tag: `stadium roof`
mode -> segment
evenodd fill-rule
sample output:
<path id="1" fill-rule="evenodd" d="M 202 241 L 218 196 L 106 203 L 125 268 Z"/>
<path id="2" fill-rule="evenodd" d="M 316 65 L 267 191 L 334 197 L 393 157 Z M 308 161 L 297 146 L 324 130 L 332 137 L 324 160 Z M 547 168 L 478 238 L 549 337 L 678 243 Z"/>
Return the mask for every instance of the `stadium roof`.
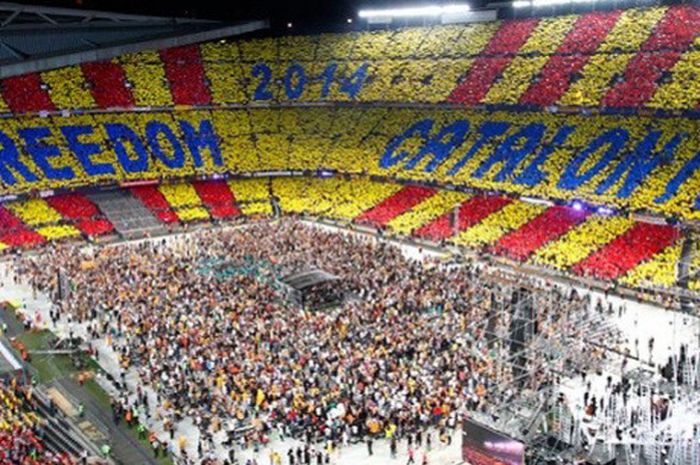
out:
<path id="1" fill-rule="evenodd" d="M 0 2 L 0 78 L 35 71 L 39 71 L 91 61 L 110 59 L 117 55 L 145 50 L 165 48 L 234 36 L 266 28 L 270 25 L 267 20 L 232 22 L 124 14 L 85 10 L 24 5 Z"/>

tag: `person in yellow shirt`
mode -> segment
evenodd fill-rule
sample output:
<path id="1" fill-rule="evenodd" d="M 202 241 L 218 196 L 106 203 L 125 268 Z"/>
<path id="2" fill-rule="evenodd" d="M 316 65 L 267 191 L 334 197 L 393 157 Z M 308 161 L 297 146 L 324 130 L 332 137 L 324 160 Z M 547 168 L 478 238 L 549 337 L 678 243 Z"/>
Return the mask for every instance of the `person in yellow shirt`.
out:
<path id="1" fill-rule="evenodd" d="M 187 438 L 184 436 L 180 436 L 178 439 L 178 449 L 181 454 L 184 452 L 185 452 L 187 445 Z"/>

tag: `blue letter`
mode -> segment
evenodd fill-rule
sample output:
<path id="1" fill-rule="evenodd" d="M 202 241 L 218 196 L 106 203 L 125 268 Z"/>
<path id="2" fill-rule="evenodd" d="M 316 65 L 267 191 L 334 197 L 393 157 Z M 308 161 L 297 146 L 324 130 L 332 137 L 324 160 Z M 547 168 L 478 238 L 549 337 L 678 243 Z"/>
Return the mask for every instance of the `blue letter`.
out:
<path id="1" fill-rule="evenodd" d="M 446 173 L 451 176 L 457 174 L 461 169 L 483 146 L 490 138 L 499 136 L 506 132 L 511 123 L 501 122 L 485 121 L 478 130 L 481 136 L 477 141 L 461 159 Z"/>
<path id="2" fill-rule="evenodd" d="M 219 139 L 213 128 L 211 121 L 207 120 L 201 120 L 198 133 L 188 121 L 180 120 L 180 126 L 183 133 L 185 142 L 188 147 L 194 161 L 195 167 L 202 167 L 202 161 L 200 148 L 208 148 L 215 166 L 222 166 L 223 162 L 218 142 Z"/>
<path id="3" fill-rule="evenodd" d="M 24 140 L 26 144 L 26 150 L 32 157 L 36 165 L 40 167 L 48 179 L 61 179 L 66 180 L 75 178 L 75 174 L 71 168 L 66 166 L 55 168 L 50 164 L 49 159 L 62 155 L 58 147 L 40 140 L 51 136 L 51 131 L 46 127 L 21 128 L 18 133 Z"/>
<path id="4" fill-rule="evenodd" d="M 416 133 L 422 136 L 424 140 L 428 138 L 429 133 L 433 125 L 433 121 L 430 119 L 425 119 L 415 123 L 400 135 L 393 138 L 387 146 L 385 152 L 380 161 L 380 167 L 386 169 L 391 167 L 398 163 L 409 155 L 405 150 L 396 155 L 393 154 L 404 141 L 413 137 Z"/>
<path id="5" fill-rule="evenodd" d="M 80 125 L 78 126 L 62 126 L 61 131 L 67 141 L 69 149 L 75 154 L 88 175 L 92 176 L 110 174 L 115 174 L 114 167 L 108 163 L 100 163 L 96 164 L 92 161 L 91 156 L 101 153 L 100 145 L 96 143 L 84 143 L 79 140 L 80 135 L 85 135 L 92 134 L 93 130 L 92 126 L 86 125 Z"/>
<path id="6" fill-rule="evenodd" d="M 548 145 L 545 145 L 542 149 L 527 167 L 514 179 L 514 183 L 520 184 L 532 187 L 540 183 L 546 178 L 547 174 L 541 171 L 540 167 L 554 151 L 557 147 L 563 144 L 576 127 L 574 126 L 562 126 L 557 132 Z"/>
<path id="7" fill-rule="evenodd" d="M 653 201 L 656 203 L 664 203 L 666 202 L 676 195 L 680 187 L 685 183 L 687 179 L 691 177 L 700 166 L 700 152 L 698 152 L 691 160 L 687 162 L 671 180 L 667 185 L 664 194 L 660 195 Z"/>
<path id="8" fill-rule="evenodd" d="M 666 144 L 661 151 L 657 153 L 652 153 L 661 135 L 661 131 L 652 131 L 640 142 L 632 153 L 625 156 L 610 175 L 606 179 L 600 183 L 595 192 L 600 195 L 604 193 L 614 185 L 626 171 L 629 171 L 623 184 L 619 189 L 617 193 L 618 198 L 628 198 L 648 174 L 660 164 L 667 163 L 671 161 L 677 147 L 688 134 L 676 134 L 671 141 Z"/>
<path id="9" fill-rule="evenodd" d="M 620 128 L 616 128 L 608 131 L 595 139 L 578 155 L 569 163 L 560 179 L 557 187 L 564 189 L 572 190 L 577 188 L 587 182 L 608 165 L 617 155 L 624 145 L 628 138 L 628 132 Z M 589 156 L 595 153 L 604 145 L 609 145 L 603 156 L 595 165 L 582 174 L 577 173 L 583 163 L 587 160 Z"/>
<path id="10" fill-rule="evenodd" d="M 143 143 L 136 133 L 127 126 L 120 123 L 115 123 L 111 124 L 105 124 L 106 131 L 120 163 L 124 170 L 128 173 L 134 173 L 147 171 L 148 167 L 149 155 Z M 134 159 L 130 158 L 124 143 L 126 141 L 130 142 L 137 157 Z"/>
<path id="11" fill-rule="evenodd" d="M 472 174 L 473 177 L 482 178 L 496 163 L 505 161 L 504 165 L 493 180 L 500 182 L 505 181 L 507 178 L 522 160 L 529 154 L 534 151 L 542 138 L 546 129 L 544 125 L 540 123 L 534 123 L 524 127 L 504 140 L 497 148 L 489 158 L 483 162 Z M 525 139 L 523 144 L 520 140 Z"/>
<path id="12" fill-rule="evenodd" d="M 5 184 L 12 185 L 16 184 L 17 180 L 14 174 L 8 167 L 12 168 L 18 173 L 22 175 L 27 182 L 36 182 L 38 178 L 19 158 L 19 153 L 13 140 L 0 130 L 0 145 L 3 147 L 0 150 L 0 176 Z"/>
<path id="13" fill-rule="evenodd" d="M 468 120 L 458 120 L 451 124 L 442 128 L 438 134 L 430 139 L 423 147 L 418 154 L 405 165 L 405 169 L 413 169 L 426 155 L 430 154 L 434 155 L 433 159 L 425 166 L 424 171 L 429 173 L 434 171 L 452 152 L 455 148 L 459 146 L 464 142 L 469 126 Z M 442 140 L 447 136 L 450 136 L 447 141 Z"/>
<path id="14" fill-rule="evenodd" d="M 146 126 L 146 138 L 151 149 L 158 159 L 159 159 L 169 168 L 183 168 L 185 160 L 183 149 L 180 142 L 170 128 L 164 123 L 157 121 L 149 121 Z M 163 151 L 158 137 L 161 133 L 171 143 L 173 152 L 171 157 Z"/>

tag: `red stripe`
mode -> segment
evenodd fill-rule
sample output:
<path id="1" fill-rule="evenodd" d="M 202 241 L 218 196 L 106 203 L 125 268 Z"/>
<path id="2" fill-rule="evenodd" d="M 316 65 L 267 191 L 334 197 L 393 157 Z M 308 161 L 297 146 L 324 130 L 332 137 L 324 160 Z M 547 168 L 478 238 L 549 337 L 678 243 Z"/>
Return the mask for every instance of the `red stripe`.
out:
<path id="1" fill-rule="evenodd" d="M 126 108 L 132 107 L 135 105 L 133 96 L 130 89 L 126 85 L 126 79 L 124 70 L 121 65 L 110 61 L 103 61 L 101 62 L 95 62 L 85 63 L 81 65 L 83 73 L 90 86 L 90 89 L 94 99 L 99 108 L 113 108 L 117 107 Z"/>
<path id="2" fill-rule="evenodd" d="M 374 226 L 383 226 L 399 215 L 409 210 L 424 200 L 436 193 L 436 189 L 416 186 L 406 186 L 374 207 L 368 210 L 356 218 L 357 222 L 370 224 Z"/>
<path id="3" fill-rule="evenodd" d="M 459 206 L 457 230 L 462 231 L 474 225 L 511 202 L 510 198 L 497 196 L 476 196 L 464 202 Z M 454 229 L 451 224 L 452 220 L 453 212 L 450 211 L 432 221 L 417 230 L 415 235 L 437 241 L 450 237 L 454 234 Z"/>
<path id="4" fill-rule="evenodd" d="M 625 71 L 624 80 L 616 85 L 607 93 L 602 102 L 603 106 L 620 107 L 639 107 L 652 97 L 658 87 L 657 81 L 665 72 L 670 70 L 680 58 L 682 54 L 691 44 L 700 29 L 700 9 L 685 5 L 670 7 L 664 16 L 657 25 L 652 34 L 642 46 L 640 51 L 630 62 Z"/>
<path id="5" fill-rule="evenodd" d="M 217 218 L 226 218 L 240 215 L 241 212 L 235 204 L 235 196 L 225 181 L 195 181 L 192 184 L 204 204 L 208 206 L 212 217 Z"/>
<path id="6" fill-rule="evenodd" d="M 498 56 L 482 56 L 476 59 L 465 79 L 453 90 L 448 100 L 452 102 L 463 103 L 469 105 L 477 104 L 482 100 L 498 75 L 500 75 L 512 59 L 514 54 L 520 49 L 536 26 L 539 20 L 531 19 L 505 22 L 494 35 L 481 55 L 500 55 Z"/>
<path id="7" fill-rule="evenodd" d="M 176 213 L 170 210 L 162 210 L 164 211 L 159 211 L 155 212 L 156 216 L 162 221 L 165 223 L 175 223 L 179 221 L 179 218 Z"/>
<path id="8" fill-rule="evenodd" d="M 204 204 L 210 206 L 228 204 L 232 204 L 235 202 L 235 198 L 228 185 L 225 181 L 220 181 L 196 181 L 192 182 L 193 186 Z"/>
<path id="9" fill-rule="evenodd" d="M 213 218 L 226 218 L 239 216 L 241 213 L 239 209 L 234 205 L 215 205 L 210 208 L 210 213 Z"/>
<path id="10" fill-rule="evenodd" d="M 569 89 L 573 75 L 581 70 L 588 61 L 591 54 L 595 52 L 613 27 L 619 18 L 620 12 L 604 13 L 597 12 L 580 16 L 561 45 L 543 68 L 538 81 L 529 87 L 527 91 L 521 96 L 520 103 L 546 106 L 555 104 Z"/>
<path id="11" fill-rule="evenodd" d="M 677 5 L 669 8 L 663 18 L 659 21 L 650 37 L 641 47 L 641 51 L 649 51 L 665 49 L 670 49 L 678 51 L 684 51 L 690 45 L 697 35 L 700 30 L 700 8 L 694 6 L 684 5 Z"/>
<path id="12" fill-rule="evenodd" d="M 0 206 L 0 242 L 12 247 L 32 245 L 43 243 L 46 240 L 42 236 L 34 231 L 28 229 L 23 222 L 3 206 Z"/>
<path id="13" fill-rule="evenodd" d="M 0 234 L 4 234 L 9 233 L 17 229 L 21 229 L 25 227 L 24 223 L 11 212 L 11 211 L 0 205 Z"/>
<path id="14" fill-rule="evenodd" d="M 45 242 L 45 238 L 36 232 L 28 229 L 23 229 L 12 232 L 13 233 L 0 236 L 0 242 L 12 247 L 27 246 L 31 246 L 43 243 Z"/>
<path id="15" fill-rule="evenodd" d="M 579 275 L 586 275 L 606 279 L 614 279 L 622 275 L 640 263 L 651 258 L 655 254 L 669 246 L 679 237 L 679 231 L 671 226 L 642 223 L 638 223 L 601 249 L 575 265 L 572 270 Z"/>
<path id="16" fill-rule="evenodd" d="M 500 255 L 504 255 L 522 262 L 532 253 L 547 243 L 558 238 L 585 219 L 589 214 L 577 211 L 572 208 L 563 206 L 556 206 L 550 208 L 520 228 L 501 238 L 493 247 L 493 252 Z"/>
<path id="17" fill-rule="evenodd" d="M 179 221 L 177 214 L 171 209 L 171 205 L 157 188 L 156 186 L 135 186 L 130 188 L 131 193 L 138 198 L 162 221 L 166 223 L 174 223 Z"/>
<path id="18" fill-rule="evenodd" d="M 154 211 L 170 210 L 171 206 L 159 190 L 154 186 L 135 186 L 130 188 L 131 193 L 142 201 L 146 207 Z"/>
<path id="19" fill-rule="evenodd" d="M 76 223 L 77 228 L 89 236 L 97 236 L 105 234 L 112 232 L 114 228 L 111 222 L 105 219 L 82 219 Z"/>
<path id="20" fill-rule="evenodd" d="M 184 105 L 205 105 L 211 103 L 211 96 L 205 78 L 205 71 L 202 62 L 199 47 L 195 45 L 160 50 L 160 56 L 164 63 L 166 76 L 169 81 L 174 103 Z"/>
<path id="21" fill-rule="evenodd" d="M 89 218 L 99 215 L 99 211 L 95 205 L 86 197 L 81 194 L 63 194 L 45 198 L 48 204 L 66 218 L 72 219 Z"/>
<path id="22" fill-rule="evenodd" d="M 513 20 L 504 22 L 496 33 L 494 34 L 489 43 L 481 53 L 485 55 L 510 54 L 516 53 L 525 42 L 528 37 L 538 24 L 539 20 L 535 18 L 520 20 Z"/>
<path id="23" fill-rule="evenodd" d="M 629 63 L 625 71 L 624 80 L 613 87 L 605 96 L 602 101 L 602 106 L 617 107 L 636 107 L 640 106 L 653 96 L 658 87 L 657 81 L 664 72 L 671 69 L 681 56 L 681 52 L 675 51 L 666 51 L 662 52 L 640 52 Z"/>
<path id="24" fill-rule="evenodd" d="M 51 111 L 56 109 L 47 90 L 41 88 L 42 82 L 39 73 L 31 73 L 23 75 L 10 77 L 3 79 L 2 84 L 2 94 L 9 107 L 12 112 L 17 113 L 45 111 Z"/>

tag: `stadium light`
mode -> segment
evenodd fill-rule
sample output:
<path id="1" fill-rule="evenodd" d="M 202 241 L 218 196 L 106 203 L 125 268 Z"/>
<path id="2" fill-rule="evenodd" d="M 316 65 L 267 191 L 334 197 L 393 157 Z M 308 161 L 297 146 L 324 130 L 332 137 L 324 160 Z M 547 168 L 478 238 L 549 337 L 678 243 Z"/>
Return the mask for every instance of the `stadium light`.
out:
<path id="1" fill-rule="evenodd" d="M 379 9 L 361 10 L 357 13 L 360 18 L 401 18 L 427 16 L 439 16 L 447 14 L 456 14 L 469 12 L 471 9 L 469 5 L 465 4 L 449 4 L 445 5 L 433 5 L 417 7 L 412 7 L 385 9 Z"/>
<path id="2" fill-rule="evenodd" d="M 560 5 L 579 4 L 591 3 L 595 0 L 515 0 L 512 4 L 513 8 L 543 7 L 547 7 Z"/>

